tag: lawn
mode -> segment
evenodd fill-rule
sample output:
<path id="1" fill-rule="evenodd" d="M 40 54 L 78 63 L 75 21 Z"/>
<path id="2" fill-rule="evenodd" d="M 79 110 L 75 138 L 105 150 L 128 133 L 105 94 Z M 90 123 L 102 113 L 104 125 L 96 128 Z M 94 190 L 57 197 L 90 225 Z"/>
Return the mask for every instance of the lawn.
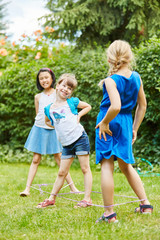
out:
<path id="1" fill-rule="evenodd" d="M 156 240 L 160 239 L 160 193 L 160 176 L 150 177 L 142 177 L 143 182 L 149 199 L 154 207 L 154 211 L 152 215 L 144 215 L 134 213 L 134 208 L 138 206 L 139 202 L 123 204 L 115 207 L 119 222 L 115 224 L 95 224 L 96 219 L 100 217 L 103 213 L 103 208 L 94 206 L 81 209 L 74 209 L 75 202 L 61 197 L 57 197 L 56 206 L 43 209 L 36 209 L 37 204 L 49 196 L 47 193 L 40 194 L 40 191 L 32 188 L 30 197 L 24 198 L 19 197 L 19 193 L 25 188 L 26 180 L 29 168 L 29 165 L 23 164 L 1 164 L 0 171 L 0 178 L 1 182 L 0 193 L 0 240 L 18 240 L 22 239 L 31 240 L 61 240 L 65 239 L 82 240 L 86 240 L 90 239 L 97 240 L 105 239 L 128 240 L 137 240 L 141 239 L 146 240 Z M 130 202 L 137 199 L 121 197 L 122 195 L 131 196 L 135 196 L 126 179 L 121 173 L 114 173 L 115 187 L 115 204 Z M 33 186 L 39 187 L 34 184 L 53 183 L 57 174 L 58 168 L 54 167 L 39 166 L 39 167 Z M 81 191 L 84 191 L 83 182 L 83 176 L 80 170 L 71 168 L 70 172 L 77 188 Z M 93 191 L 100 192 L 100 172 L 92 169 L 93 177 Z M 99 205 L 103 204 L 101 194 L 92 192 L 92 198 L 93 204 Z M 75 200 L 81 200 L 84 195 L 72 194 L 62 195 L 61 196 Z M 41 188 L 48 193 L 52 190 L 52 185 L 44 186 Z M 70 191 L 69 186 L 60 191 L 66 193 Z"/>

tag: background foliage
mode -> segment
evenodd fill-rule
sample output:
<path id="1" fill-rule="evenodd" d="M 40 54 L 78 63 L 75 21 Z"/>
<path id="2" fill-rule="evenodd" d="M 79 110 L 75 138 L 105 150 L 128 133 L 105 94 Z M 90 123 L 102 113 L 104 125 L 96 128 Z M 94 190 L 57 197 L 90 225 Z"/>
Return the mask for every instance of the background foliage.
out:
<path id="1" fill-rule="evenodd" d="M 56 30 L 51 34 L 46 34 L 53 39 L 57 38 L 62 39 L 66 39 L 70 41 L 76 41 L 77 46 L 85 46 L 90 45 L 94 46 L 95 42 L 96 43 L 103 46 L 109 41 L 113 41 L 117 39 L 123 39 L 127 40 L 136 44 L 145 39 L 145 40 L 154 35 L 155 33 L 160 37 L 160 1 L 156 0 L 152 1 L 153 0 L 121 0 L 117 1 L 109 0 L 97 0 L 99 1 L 91 0 L 48 0 L 46 6 L 52 13 L 46 16 L 45 17 L 45 26 L 51 26 Z"/>
<path id="2" fill-rule="evenodd" d="M 104 48 L 98 47 L 94 50 L 89 48 L 81 51 L 72 46 L 66 46 L 62 43 L 56 47 L 48 43 L 44 35 L 39 32 L 35 32 L 36 37 L 32 46 L 28 47 L 24 43 L 24 41 L 30 41 L 30 37 L 22 36 L 21 45 L 11 44 L 7 42 L 4 46 L 8 54 L 0 56 L 1 71 L 0 84 L 1 85 L 0 94 L 1 98 L 0 103 L 0 143 L 9 145 L 14 149 L 22 149 L 28 134 L 34 122 L 35 113 L 34 104 L 34 96 L 37 92 L 35 81 L 38 70 L 42 67 L 50 67 L 54 71 L 57 79 L 63 72 L 71 72 L 75 74 L 78 80 L 79 85 L 74 94 L 82 100 L 91 104 L 92 109 L 87 115 L 83 117 L 82 122 L 90 138 L 92 152 L 94 149 L 94 138 L 96 119 L 102 97 L 102 91 L 98 86 L 98 82 L 107 76 L 107 68 Z M 160 164 L 159 157 L 160 152 L 159 145 L 159 126 L 160 118 L 159 109 L 160 101 L 159 94 L 160 76 L 160 65 L 159 61 L 160 47 L 160 39 L 153 38 L 146 42 L 140 45 L 140 47 L 134 49 L 137 61 L 137 65 L 136 70 L 138 70 L 143 80 L 148 103 L 148 109 L 143 123 L 139 131 L 137 143 L 135 144 L 134 151 L 137 156 L 149 158 L 153 162 Z"/>
<path id="3" fill-rule="evenodd" d="M 134 50 L 137 56 L 137 71 L 140 72 L 144 85 L 144 89 L 146 94 L 147 102 L 148 103 L 147 110 L 145 117 L 145 121 L 143 121 L 135 146 L 136 151 L 137 155 L 141 157 L 145 155 L 147 159 L 154 162 L 160 164 L 160 106 L 160 63 L 159 59 L 160 53 L 160 39 L 152 38 L 148 42 L 142 43 L 139 47 Z"/>
<path id="4" fill-rule="evenodd" d="M 6 23 L 4 19 L 6 12 L 6 5 L 9 3 L 4 3 L 3 0 L 0 0 L 0 34 L 3 34 L 4 32 L 5 29 L 6 31 Z"/>

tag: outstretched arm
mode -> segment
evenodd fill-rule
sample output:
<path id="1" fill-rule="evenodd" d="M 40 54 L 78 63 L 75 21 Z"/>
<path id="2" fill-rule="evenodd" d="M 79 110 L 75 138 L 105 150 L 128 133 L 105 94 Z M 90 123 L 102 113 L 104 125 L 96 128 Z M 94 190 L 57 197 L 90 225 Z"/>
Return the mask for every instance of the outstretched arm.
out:
<path id="1" fill-rule="evenodd" d="M 136 108 L 134 120 L 133 125 L 133 133 L 132 144 L 134 143 L 137 137 L 137 132 L 141 124 L 141 122 L 142 122 L 146 111 L 147 105 L 147 103 L 143 87 L 142 79 L 141 81 L 141 85 L 138 93 L 137 104 L 137 108 Z"/>
<path id="2" fill-rule="evenodd" d="M 91 109 L 91 105 L 88 104 L 88 103 L 81 101 L 80 101 L 78 105 L 78 109 L 79 108 L 83 110 L 79 111 L 78 116 L 78 122 L 80 122 L 81 117 L 87 114 Z"/>
<path id="3" fill-rule="evenodd" d="M 112 133 L 109 128 L 109 122 L 114 119 L 119 112 L 121 108 L 121 102 L 118 90 L 116 84 L 113 79 L 109 78 L 107 78 L 106 80 L 105 78 L 105 83 L 106 89 L 108 93 L 110 100 L 111 104 L 105 116 L 101 122 L 95 127 L 98 128 L 99 128 L 99 137 L 101 140 L 101 135 L 103 135 L 103 139 L 104 138 L 106 142 L 107 141 L 106 137 L 106 133 L 111 136 L 112 136 Z"/>

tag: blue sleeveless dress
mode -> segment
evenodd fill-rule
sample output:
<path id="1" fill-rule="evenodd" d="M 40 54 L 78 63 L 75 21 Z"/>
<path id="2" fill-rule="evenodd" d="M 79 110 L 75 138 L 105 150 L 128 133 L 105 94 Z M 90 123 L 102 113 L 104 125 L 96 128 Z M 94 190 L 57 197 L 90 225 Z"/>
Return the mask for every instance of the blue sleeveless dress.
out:
<path id="1" fill-rule="evenodd" d="M 120 95 L 121 101 L 121 109 L 119 113 L 109 124 L 110 129 L 113 133 L 112 137 L 106 134 L 107 140 L 106 142 L 103 137 L 100 140 L 99 135 L 99 127 L 96 131 L 95 145 L 96 147 L 96 164 L 100 163 L 103 158 L 108 159 L 113 155 L 115 160 L 120 157 L 125 163 L 132 164 L 135 162 L 132 151 L 132 126 L 133 122 L 132 117 L 132 110 L 136 104 L 137 98 L 141 83 L 139 74 L 136 72 L 134 70 L 129 78 L 119 75 L 115 74 L 109 77 L 115 81 L 117 88 Z M 103 98 L 100 107 L 100 111 L 97 117 L 97 124 L 103 119 L 110 105 L 110 100 L 104 84 L 103 85 Z"/>

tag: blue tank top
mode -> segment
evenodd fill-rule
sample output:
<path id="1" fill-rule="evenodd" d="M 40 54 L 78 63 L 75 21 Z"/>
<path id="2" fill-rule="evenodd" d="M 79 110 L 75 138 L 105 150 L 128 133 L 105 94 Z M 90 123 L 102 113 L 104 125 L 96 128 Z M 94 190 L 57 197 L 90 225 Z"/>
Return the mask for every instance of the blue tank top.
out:
<path id="1" fill-rule="evenodd" d="M 108 77 L 112 78 L 114 80 L 117 86 L 117 89 L 120 95 L 121 103 L 121 113 L 126 112 L 131 112 L 134 107 L 136 104 L 138 94 L 141 83 L 139 74 L 136 72 L 134 70 L 129 78 L 127 78 L 121 75 L 115 74 Z M 110 105 L 110 101 L 109 96 L 106 90 L 105 85 L 104 83 L 103 85 L 103 98 L 101 102 L 100 109 L 101 110 L 108 109 Z"/>

